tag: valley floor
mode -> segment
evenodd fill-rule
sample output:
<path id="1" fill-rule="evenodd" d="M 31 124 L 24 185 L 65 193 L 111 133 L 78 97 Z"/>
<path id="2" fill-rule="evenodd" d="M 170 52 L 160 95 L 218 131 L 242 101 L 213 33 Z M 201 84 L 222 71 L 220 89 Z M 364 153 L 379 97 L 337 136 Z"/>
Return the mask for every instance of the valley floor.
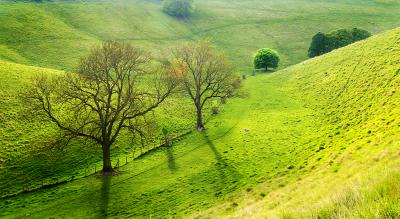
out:
<path id="1" fill-rule="evenodd" d="M 139 217 L 151 216 L 156 217 L 191 215 L 194 211 L 208 208 L 217 203 L 230 202 L 226 212 L 233 210 L 241 203 L 235 203 L 235 195 L 243 193 L 262 199 L 274 188 L 284 187 L 288 183 L 296 179 L 301 163 L 314 152 L 303 146 L 314 137 L 319 125 L 312 110 L 306 108 L 279 89 L 279 82 L 269 75 L 265 74 L 249 78 L 245 85 L 252 88 L 247 97 L 231 100 L 221 114 L 213 118 L 207 123 L 208 130 L 204 133 L 193 133 L 176 143 L 170 148 L 162 148 L 121 168 L 120 175 L 112 177 L 92 176 L 52 188 L 11 198 L 0 203 L 0 216 L 12 218 L 24 216 L 37 218 L 50 217 L 85 217 L 120 216 Z M 265 191 L 254 192 L 252 187 L 260 182 L 270 182 Z"/>

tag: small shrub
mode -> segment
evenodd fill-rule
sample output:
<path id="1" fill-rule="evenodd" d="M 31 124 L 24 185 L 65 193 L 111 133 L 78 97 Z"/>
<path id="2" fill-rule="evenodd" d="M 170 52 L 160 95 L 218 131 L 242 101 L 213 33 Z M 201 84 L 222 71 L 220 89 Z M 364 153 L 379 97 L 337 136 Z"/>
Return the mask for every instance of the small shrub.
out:
<path id="1" fill-rule="evenodd" d="M 224 97 L 220 99 L 221 104 L 226 104 L 227 100 L 227 99 L 228 98 Z"/>
<path id="2" fill-rule="evenodd" d="M 240 77 L 238 77 L 233 81 L 232 85 L 234 89 L 239 89 L 241 86 L 242 82 Z"/>
<path id="3" fill-rule="evenodd" d="M 164 0 L 162 7 L 163 12 L 171 16 L 179 18 L 186 18 L 190 16 L 192 12 L 193 9 L 192 0 Z"/>
<path id="4" fill-rule="evenodd" d="M 219 112 L 220 112 L 218 107 L 214 106 L 213 108 L 212 106 L 212 114 L 215 115 L 219 114 Z"/>

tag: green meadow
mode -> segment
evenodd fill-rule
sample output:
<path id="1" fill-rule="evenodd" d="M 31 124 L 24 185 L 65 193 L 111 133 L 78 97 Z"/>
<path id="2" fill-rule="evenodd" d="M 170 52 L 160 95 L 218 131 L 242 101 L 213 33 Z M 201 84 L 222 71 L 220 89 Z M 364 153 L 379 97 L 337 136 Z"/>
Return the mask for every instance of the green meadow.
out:
<path id="1" fill-rule="evenodd" d="M 153 0 L 83 1 L 65 1 L 55 0 L 49 3 L 15 3 L 14 1 L 2 0 L 0 4 L 1 31 L 0 42 L 1 57 L 6 60 L 32 65 L 73 71 L 79 58 L 87 54 L 90 46 L 104 40 L 124 40 L 161 54 L 174 45 L 187 41 L 205 38 L 212 38 L 218 46 L 225 51 L 243 73 L 252 71 L 252 57 L 259 48 L 269 47 L 281 52 L 283 68 L 307 59 L 307 50 L 312 37 L 317 31 L 328 32 L 337 29 L 359 27 L 374 33 L 378 33 L 398 26 L 400 4 L 396 1 L 361 0 L 340 0 L 336 1 L 322 0 L 317 1 L 295 0 L 279 1 L 248 0 L 238 1 L 214 0 L 195 1 L 195 12 L 190 19 L 180 20 L 170 17 L 161 12 L 160 1 Z"/>
<path id="2" fill-rule="evenodd" d="M 320 0 L 268 0 L 213 0 L 195 1 L 195 8 L 191 18 L 177 20 L 161 12 L 160 0 L 119 0 L 57 1 L 38 3 L 0 0 L 0 218 L 353 218 L 400 218 L 400 169 L 400 28 L 400 1 Z M 88 54 L 91 47 L 105 40 L 123 40 L 152 52 L 153 56 L 160 59 L 175 45 L 208 37 L 235 63 L 237 75 L 245 75 L 239 97 L 232 98 L 222 105 L 215 101 L 206 108 L 206 132 L 195 131 L 195 113 L 189 99 L 176 94 L 154 111 L 156 129 L 145 146 L 122 137 L 112 149 L 112 164 L 119 167 L 117 176 L 103 176 L 93 171 L 101 169 L 101 148 L 76 141 L 62 151 L 43 152 L 38 146 L 59 135 L 54 124 L 30 117 L 26 103 L 20 94 L 30 87 L 30 78 L 37 74 L 60 75 L 76 69 L 79 58 Z M 375 36 L 315 58 L 307 60 L 307 50 L 314 33 L 357 27 L 371 31 Z M 262 47 L 273 48 L 281 54 L 281 63 L 278 71 L 253 73 L 252 61 L 255 52 Z M 171 147 L 162 147 L 161 128 L 167 128 L 175 138 Z M 221 110 L 217 115 L 212 115 L 210 107 L 218 105 Z"/>

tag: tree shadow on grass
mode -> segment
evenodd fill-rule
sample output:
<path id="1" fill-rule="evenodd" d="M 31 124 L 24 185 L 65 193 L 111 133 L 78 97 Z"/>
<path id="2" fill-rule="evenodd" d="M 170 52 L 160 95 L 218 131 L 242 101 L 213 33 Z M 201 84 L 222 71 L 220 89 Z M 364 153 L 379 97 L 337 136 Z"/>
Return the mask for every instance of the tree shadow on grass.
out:
<path id="1" fill-rule="evenodd" d="M 102 183 L 100 193 L 100 205 L 99 214 L 97 218 L 107 218 L 108 214 L 108 208 L 109 202 L 110 196 L 109 198 L 110 193 L 111 179 L 113 176 L 103 176 L 101 177 Z"/>
<path id="2" fill-rule="evenodd" d="M 176 171 L 177 169 L 177 168 L 174 155 L 173 150 L 173 146 L 167 146 L 164 148 L 164 152 L 166 156 L 169 169 L 172 171 Z"/>
<path id="3" fill-rule="evenodd" d="M 267 70 L 263 69 L 259 69 L 257 70 L 253 70 L 252 75 L 261 74 L 271 74 L 277 71 L 276 69 L 269 69 Z"/>
<path id="4" fill-rule="evenodd" d="M 239 181 L 240 177 L 240 174 L 228 163 L 226 158 L 220 153 L 215 145 L 211 139 L 206 135 L 204 135 L 207 144 L 213 153 L 215 157 L 216 160 L 215 167 L 218 172 L 219 177 L 218 182 L 214 183 L 216 191 L 216 196 L 217 196 L 221 195 L 225 190 L 225 192 L 229 192 L 230 190 L 234 190 L 235 186 L 235 184 Z"/>

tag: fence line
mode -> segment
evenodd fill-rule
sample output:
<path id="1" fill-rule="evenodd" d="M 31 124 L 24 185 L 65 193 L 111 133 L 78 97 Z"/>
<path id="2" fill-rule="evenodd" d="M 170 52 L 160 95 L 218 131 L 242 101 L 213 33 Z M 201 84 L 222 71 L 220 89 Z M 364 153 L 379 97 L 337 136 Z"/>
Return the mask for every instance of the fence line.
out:
<path id="1" fill-rule="evenodd" d="M 77 174 L 73 174 L 70 176 L 64 177 L 60 179 L 52 180 L 46 180 L 44 179 L 40 180 L 36 180 L 37 182 L 33 185 L 22 185 L 22 190 L 0 196 L 0 199 L 4 199 L 16 196 L 20 194 L 27 193 L 39 190 L 43 188 L 48 188 L 52 187 L 69 182 L 87 177 L 95 174 L 99 172 L 101 168 L 97 169 L 99 165 L 96 163 L 91 165 L 87 165 L 83 172 L 82 170 Z M 150 148 L 147 151 L 143 151 L 135 157 L 135 151 L 132 152 L 132 162 L 137 159 L 165 146 L 170 146 L 165 144 L 165 142 L 161 142 L 161 143 Z M 128 154 L 125 154 L 125 163 L 121 165 L 120 160 L 121 156 L 117 157 L 117 161 L 113 167 L 119 169 L 126 166 L 130 163 L 128 158 Z M 175 135 L 177 136 L 168 139 L 171 142 L 181 138 L 191 133 L 194 130 L 192 129 L 184 131 L 182 134 Z M 27 173 L 35 173 L 33 179 L 40 178 L 38 171 L 33 170 Z M 8 172 L 9 167 L 1 167 L 1 169 L 6 169 Z M 14 178 L 11 182 L 18 181 L 18 178 Z M 25 184 L 29 184 L 30 181 L 36 181 L 31 179 Z M 10 168 L 20 167 L 15 165 Z M 6 183 L 8 184 L 4 186 L 7 187 L 10 183 Z"/>

